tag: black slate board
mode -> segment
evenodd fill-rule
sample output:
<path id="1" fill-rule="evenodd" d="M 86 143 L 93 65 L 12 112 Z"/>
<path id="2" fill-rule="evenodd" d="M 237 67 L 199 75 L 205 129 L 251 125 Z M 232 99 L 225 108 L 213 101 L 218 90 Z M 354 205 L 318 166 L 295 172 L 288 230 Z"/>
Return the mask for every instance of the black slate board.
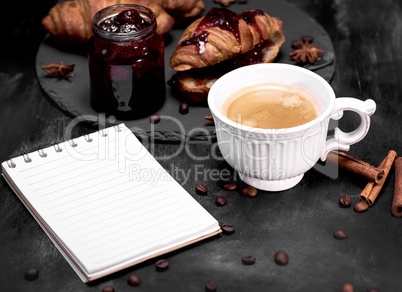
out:
<path id="1" fill-rule="evenodd" d="M 88 63 L 86 53 L 64 47 L 55 46 L 49 39 L 45 38 L 39 48 L 36 59 L 36 67 L 37 77 L 42 88 L 53 101 L 62 109 L 74 117 L 102 126 L 124 122 L 138 136 L 151 137 L 158 141 L 178 141 L 182 140 L 207 141 L 215 136 L 215 129 L 213 124 L 205 120 L 203 117 L 211 113 L 206 105 L 191 105 L 189 113 L 184 115 L 178 112 L 180 100 L 172 91 L 168 84 L 165 105 L 157 112 L 162 118 L 161 123 L 154 125 L 150 124 L 149 117 L 136 120 L 125 121 L 106 118 L 91 108 L 89 100 L 89 82 Z M 289 56 L 292 40 L 299 39 L 304 35 L 314 36 L 314 43 L 328 54 L 334 57 L 334 49 L 330 38 L 325 30 L 309 15 L 292 5 L 280 0 L 249 0 L 247 4 L 232 4 L 228 8 L 235 12 L 240 13 L 247 9 L 261 9 L 270 15 L 279 17 L 283 22 L 283 31 L 286 39 L 275 62 L 291 64 L 296 64 Z M 59 63 L 59 61 L 75 64 L 74 77 L 67 79 L 50 78 L 40 66 L 52 63 Z M 174 75 L 174 70 L 167 67 L 171 56 L 183 31 L 183 28 L 174 28 L 166 38 L 165 59 L 166 82 Z M 335 67 L 335 60 L 328 65 L 314 71 L 329 82 L 333 75 Z M 202 16 L 211 8 L 220 4 L 214 4 L 212 0 L 204 0 L 206 8 Z"/>

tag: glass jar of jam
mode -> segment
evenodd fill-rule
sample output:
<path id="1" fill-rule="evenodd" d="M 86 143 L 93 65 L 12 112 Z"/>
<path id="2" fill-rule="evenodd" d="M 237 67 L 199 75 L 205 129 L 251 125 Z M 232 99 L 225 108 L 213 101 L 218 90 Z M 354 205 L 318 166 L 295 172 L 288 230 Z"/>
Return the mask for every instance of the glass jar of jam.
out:
<path id="1" fill-rule="evenodd" d="M 165 98 L 164 45 L 163 38 L 156 33 L 156 19 L 154 13 L 149 9 L 140 5 L 123 4 L 107 7 L 96 13 L 93 19 L 93 36 L 89 39 L 88 50 L 90 81 L 90 97 L 92 107 L 99 112 L 105 112 L 108 116 L 112 115 L 119 119 L 135 119 L 147 116 L 157 111 L 163 105 Z"/>

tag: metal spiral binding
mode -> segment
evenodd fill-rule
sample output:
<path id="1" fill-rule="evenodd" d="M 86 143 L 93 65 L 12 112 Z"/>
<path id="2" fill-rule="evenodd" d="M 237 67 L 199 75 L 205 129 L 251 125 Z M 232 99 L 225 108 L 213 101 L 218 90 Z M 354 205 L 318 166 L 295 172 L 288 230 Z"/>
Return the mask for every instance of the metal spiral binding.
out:
<path id="1" fill-rule="evenodd" d="M 33 161 L 32 160 L 28 155 L 29 154 L 23 154 L 23 158 L 25 162 L 25 163 L 29 163 Z"/>
<path id="2" fill-rule="evenodd" d="M 10 159 L 6 161 L 6 162 L 9 168 L 14 168 L 16 167 L 16 163 L 11 159 Z M 28 154 L 23 154 L 23 158 L 25 163 L 31 163 L 32 161 Z M 43 158 L 47 157 L 47 153 L 42 149 L 39 149 L 38 152 L 39 156 Z M 54 144 L 53 146 L 56 152 L 62 152 L 63 150 L 60 146 L 59 144 Z M 71 147 L 76 147 L 79 145 L 73 140 L 75 139 L 71 139 L 68 141 Z M 92 142 L 93 141 L 92 137 L 88 134 L 84 135 L 84 139 L 88 142 Z M 104 130 L 106 129 L 99 130 L 101 137 L 105 137 L 109 134 Z M 118 126 L 120 125 L 115 125 L 114 127 L 117 133 L 118 132 L 122 132 L 122 129 Z"/>
<path id="3" fill-rule="evenodd" d="M 8 161 L 6 162 L 9 168 L 15 168 L 16 167 L 16 163 L 11 159 L 8 159 L 10 160 L 6 160 Z"/>
<path id="4" fill-rule="evenodd" d="M 53 146 L 56 152 L 62 152 L 62 148 L 58 145 L 60 144 L 57 144 L 53 145 Z"/>
<path id="5" fill-rule="evenodd" d="M 79 145 L 73 140 L 75 139 L 71 139 L 68 141 L 71 147 L 76 147 Z"/>
<path id="6" fill-rule="evenodd" d="M 119 132 L 123 131 L 122 130 L 119 126 L 120 125 L 116 125 L 114 126 L 116 131 Z"/>
<path id="7" fill-rule="evenodd" d="M 104 137 L 108 136 L 107 135 L 107 131 L 106 133 L 105 129 L 103 129 L 99 131 L 101 136 Z"/>
<path id="8" fill-rule="evenodd" d="M 84 139 L 88 142 L 92 142 L 93 140 L 90 135 L 84 135 Z"/>

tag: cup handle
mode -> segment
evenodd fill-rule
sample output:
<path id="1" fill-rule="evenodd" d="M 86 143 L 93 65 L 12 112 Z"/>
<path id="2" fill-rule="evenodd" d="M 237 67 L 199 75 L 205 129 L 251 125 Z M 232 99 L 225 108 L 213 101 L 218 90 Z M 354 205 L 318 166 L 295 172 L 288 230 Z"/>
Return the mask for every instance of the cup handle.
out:
<path id="1" fill-rule="evenodd" d="M 366 101 L 362 101 L 355 98 L 347 97 L 343 97 L 341 98 L 336 98 L 334 108 L 330 115 L 330 119 L 339 120 L 343 115 L 343 110 L 349 110 L 358 113 L 361 119 L 360 125 L 353 131 L 348 133 L 344 132 L 337 127 L 335 128 L 334 137 L 326 141 L 326 148 L 321 156 L 321 160 L 325 161 L 328 153 L 333 150 L 340 150 L 347 151 L 350 149 L 350 145 L 357 143 L 365 137 L 369 129 L 370 125 L 370 116 L 375 112 L 376 108 L 376 103 L 371 99 L 367 99 Z"/>

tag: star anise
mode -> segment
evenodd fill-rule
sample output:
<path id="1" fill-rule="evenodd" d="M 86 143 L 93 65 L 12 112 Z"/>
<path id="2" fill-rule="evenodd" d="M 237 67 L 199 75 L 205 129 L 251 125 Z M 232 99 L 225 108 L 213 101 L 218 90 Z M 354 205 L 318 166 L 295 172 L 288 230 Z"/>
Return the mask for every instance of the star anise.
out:
<path id="1" fill-rule="evenodd" d="M 296 48 L 294 50 L 290 52 L 290 56 L 296 61 L 299 63 L 306 63 L 307 61 L 312 64 L 316 61 L 318 57 L 322 56 L 324 51 L 320 49 L 319 49 L 317 45 L 310 45 L 308 41 L 303 41 L 305 42 L 295 43 L 292 45 Z"/>
<path id="2" fill-rule="evenodd" d="M 53 64 L 45 65 L 41 66 L 42 69 L 46 71 L 49 75 L 53 77 L 66 78 L 73 77 L 73 74 L 70 74 L 74 69 L 75 64 L 65 64 L 61 61 L 60 60 L 60 64 L 56 64 L 52 63 Z"/>

